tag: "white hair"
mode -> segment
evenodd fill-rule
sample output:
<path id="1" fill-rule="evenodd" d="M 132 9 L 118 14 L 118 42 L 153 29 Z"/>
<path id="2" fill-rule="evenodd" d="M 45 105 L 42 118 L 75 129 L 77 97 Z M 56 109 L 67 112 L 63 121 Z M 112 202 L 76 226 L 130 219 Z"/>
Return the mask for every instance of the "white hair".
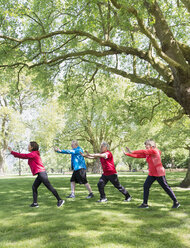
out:
<path id="1" fill-rule="evenodd" d="M 156 147 L 156 143 L 152 140 L 146 140 L 144 144 L 146 145 L 150 145 L 152 147 Z"/>
<path id="2" fill-rule="evenodd" d="M 72 140 L 72 144 L 76 145 L 77 147 L 78 145 L 78 141 L 76 140 Z"/>
<path id="3" fill-rule="evenodd" d="M 109 148 L 109 144 L 107 142 L 103 141 L 101 144 L 101 146 L 103 146 Z"/>

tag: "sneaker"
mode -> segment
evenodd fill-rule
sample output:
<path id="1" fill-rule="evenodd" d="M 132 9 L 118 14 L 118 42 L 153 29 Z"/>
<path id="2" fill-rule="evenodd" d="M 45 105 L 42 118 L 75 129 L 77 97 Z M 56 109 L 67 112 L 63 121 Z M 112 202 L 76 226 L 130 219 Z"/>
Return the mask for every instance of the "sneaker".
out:
<path id="1" fill-rule="evenodd" d="M 94 197 L 94 194 L 91 192 L 86 198 L 86 199 L 90 199 L 90 198 Z"/>
<path id="2" fill-rule="evenodd" d="M 31 207 L 35 207 L 38 208 L 39 207 L 38 203 L 33 203 L 29 206 Z"/>
<path id="3" fill-rule="evenodd" d="M 173 206 L 171 207 L 174 208 L 179 208 L 180 206 L 181 205 L 177 202 L 174 202 Z"/>
<path id="4" fill-rule="evenodd" d="M 150 207 L 146 204 L 142 203 L 138 208 L 148 208 Z"/>
<path id="5" fill-rule="evenodd" d="M 107 198 L 101 198 L 101 199 L 96 202 L 107 202 Z"/>
<path id="6" fill-rule="evenodd" d="M 75 198 L 75 196 L 72 192 L 69 196 L 66 197 L 68 198 Z"/>
<path id="7" fill-rule="evenodd" d="M 61 207 L 64 203 L 66 201 L 62 200 L 59 200 L 57 203 L 57 207 Z"/>
<path id="8" fill-rule="evenodd" d="M 132 197 L 130 196 L 123 201 L 128 202 L 130 202 L 132 199 Z"/>

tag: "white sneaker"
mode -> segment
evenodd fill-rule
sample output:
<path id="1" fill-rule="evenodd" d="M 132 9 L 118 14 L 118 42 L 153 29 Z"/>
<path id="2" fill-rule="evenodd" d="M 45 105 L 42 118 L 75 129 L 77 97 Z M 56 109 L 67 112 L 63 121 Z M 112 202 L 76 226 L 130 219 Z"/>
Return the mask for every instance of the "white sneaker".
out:
<path id="1" fill-rule="evenodd" d="M 57 203 L 57 207 L 61 207 L 65 202 L 64 200 L 59 200 Z"/>
<path id="2" fill-rule="evenodd" d="M 90 199 L 91 198 L 95 196 L 93 195 L 95 194 L 91 193 L 86 197 L 86 199 Z"/>
<path id="3" fill-rule="evenodd" d="M 123 201 L 125 202 L 130 202 L 132 199 L 132 197 L 128 197 L 128 198 Z"/>
<path id="4" fill-rule="evenodd" d="M 72 192 L 69 196 L 66 197 L 68 198 L 75 198 L 75 196 Z"/>
<path id="5" fill-rule="evenodd" d="M 96 202 L 107 202 L 107 198 L 101 198 L 101 199 Z"/>

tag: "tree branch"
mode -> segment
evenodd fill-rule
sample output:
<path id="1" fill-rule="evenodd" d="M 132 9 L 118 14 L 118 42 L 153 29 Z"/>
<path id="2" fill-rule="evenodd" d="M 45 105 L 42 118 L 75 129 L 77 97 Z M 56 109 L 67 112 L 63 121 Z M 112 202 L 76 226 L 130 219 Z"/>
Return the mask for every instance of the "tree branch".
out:
<path id="1" fill-rule="evenodd" d="M 177 121 L 181 119 L 185 114 L 185 113 L 184 109 L 180 109 L 176 115 L 174 117 L 170 118 L 169 118 L 165 120 L 164 121 L 165 124 L 171 126 L 171 124 L 172 124 Z"/>
<path id="2" fill-rule="evenodd" d="M 187 9 L 190 14 L 190 1 L 188 0 L 181 0 L 181 1 Z"/>
<path id="3" fill-rule="evenodd" d="M 135 83 L 148 85 L 162 90 L 165 94 L 172 98 L 176 99 L 176 97 L 174 89 L 165 82 L 161 80 L 145 76 L 144 77 L 124 72 L 126 71 L 121 70 L 111 67 L 95 62 L 90 61 L 85 59 L 82 59 L 82 61 L 95 64 L 96 66 L 105 70 L 121 76 L 129 79 L 133 82 Z"/>
<path id="4" fill-rule="evenodd" d="M 111 0 L 112 4 L 118 9 L 124 8 L 126 12 L 131 13 L 136 17 L 137 21 L 142 32 L 143 33 L 149 38 L 153 46 L 156 50 L 158 55 L 163 59 L 170 65 L 179 69 L 181 69 L 184 71 L 189 71 L 190 69 L 188 65 L 186 63 L 180 51 L 170 30 L 157 3 L 155 0 L 152 4 L 147 1 L 145 1 L 145 5 L 148 9 L 149 12 L 153 14 L 154 17 L 155 15 L 156 21 L 155 27 L 156 29 L 158 38 L 159 38 L 162 44 L 162 50 L 159 46 L 154 36 L 145 26 L 142 19 L 140 18 L 136 9 L 132 7 L 127 9 L 124 5 L 120 4 L 119 4 L 117 0 Z M 168 53 L 169 48 L 172 48 L 172 53 Z M 166 46 L 166 43 L 168 48 L 166 49 L 165 44 Z M 164 51 L 166 50 L 166 54 Z"/>
<path id="5" fill-rule="evenodd" d="M 181 60 L 177 59 L 179 57 L 179 53 L 178 55 L 176 55 L 176 51 L 177 47 L 174 48 L 174 45 L 172 50 L 175 54 L 175 56 L 171 56 L 172 52 L 170 55 L 170 52 L 168 57 L 167 52 L 169 50 L 166 50 L 167 53 L 164 52 L 165 50 L 164 46 L 163 48 L 163 43 L 167 41 L 167 43 L 170 42 L 172 43 L 172 40 L 174 43 L 174 38 L 172 35 L 172 39 L 170 39 L 171 37 L 166 40 L 162 41 L 162 36 L 157 34 L 162 44 L 162 48 L 161 49 L 156 39 L 152 33 L 152 32 L 148 30 L 144 24 L 142 19 L 139 17 L 138 13 L 135 8 L 131 8 L 127 10 L 135 15 L 141 31 L 142 31 L 142 33 L 146 35 L 150 40 L 158 55 L 163 59 L 170 65 L 177 68 L 184 70 L 189 70 L 189 66 L 187 66 L 183 57 L 183 55 Z M 169 26 L 168 29 L 168 30 L 164 32 L 167 33 L 169 32 Z M 160 27 L 162 27 L 161 24 Z M 182 64 L 180 63 L 183 62 Z M 158 28 L 157 29 L 158 31 Z M 171 47 L 171 44 L 170 45 Z M 179 52 L 180 54 L 180 51 Z"/>
<path id="6" fill-rule="evenodd" d="M 58 35 L 63 35 L 61 34 L 69 35 L 74 34 L 76 36 L 84 36 L 94 41 L 100 45 L 101 46 L 105 47 L 109 47 L 112 49 L 108 51 L 110 52 L 98 52 L 90 50 L 68 54 L 64 56 L 59 56 L 56 58 L 52 59 L 47 62 L 44 61 L 32 66 L 33 67 L 47 63 L 48 64 L 58 60 L 63 59 L 63 60 L 69 57 L 73 57 L 87 55 L 87 54 L 92 55 L 99 57 L 105 56 L 108 55 L 119 54 L 123 53 L 129 55 L 133 55 L 138 57 L 150 63 L 154 69 L 158 71 L 166 81 L 171 82 L 173 79 L 172 74 L 169 68 L 160 61 L 159 62 L 156 58 L 150 57 L 148 53 L 143 51 L 136 48 L 121 46 L 114 43 L 110 41 L 106 41 L 98 38 L 86 32 L 78 30 L 73 30 L 65 31 L 61 30 L 63 31 L 56 31 L 45 35 L 34 37 L 27 37 L 23 39 L 18 39 L 11 37 L 0 35 L 0 38 L 7 39 L 9 40 L 18 42 L 19 45 L 25 42 L 30 41 L 36 41 L 40 42 L 40 40 L 44 39 Z M 10 66 L 14 66 L 18 65 L 17 63 L 13 65 Z M 7 65 L 5 66 L 1 66 L 3 67 L 7 67 Z"/>
<path id="7" fill-rule="evenodd" d="M 122 6 L 123 5 L 119 4 L 117 0 L 110 0 L 114 7 L 118 9 L 120 9 Z"/>
<path id="8" fill-rule="evenodd" d="M 154 112 L 156 107 L 161 104 L 160 96 L 159 92 L 157 92 L 158 94 L 158 103 L 157 103 L 154 105 L 153 106 L 151 112 L 150 118 L 146 117 L 145 117 L 140 120 L 141 126 L 143 124 L 143 120 L 146 119 L 150 120 L 148 121 L 151 122 L 154 116 Z"/>
<path id="9" fill-rule="evenodd" d="M 178 45 L 169 27 L 161 10 L 156 0 L 155 1 L 150 3 L 149 1 L 145 0 L 145 5 L 149 12 L 150 13 L 155 17 L 155 25 L 154 25 L 156 32 L 156 34 L 160 41 L 162 45 L 162 51 L 159 51 L 159 49 L 157 49 L 159 55 L 167 62 L 172 66 L 182 70 L 185 71 L 189 71 L 189 67 L 186 62 L 181 51 L 180 50 Z M 153 45 L 155 46 L 155 45 L 151 39 Z"/>

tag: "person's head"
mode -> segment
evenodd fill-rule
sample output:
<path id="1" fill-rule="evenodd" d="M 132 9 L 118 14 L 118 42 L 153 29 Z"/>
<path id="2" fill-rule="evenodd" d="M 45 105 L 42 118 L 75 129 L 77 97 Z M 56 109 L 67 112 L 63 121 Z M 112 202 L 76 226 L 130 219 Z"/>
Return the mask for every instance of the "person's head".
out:
<path id="1" fill-rule="evenodd" d="M 106 152 L 109 148 L 109 146 L 106 142 L 102 142 L 101 144 L 100 151 L 101 149 L 101 153 L 102 153 Z"/>
<path id="2" fill-rule="evenodd" d="M 33 141 L 31 141 L 28 146 L 28 150 L 31 152 L 32 151 L 38 151 L 39 149 L 39 144 L 38 146 L 37 142 Z"/>
<path id="3" fill-rule="evenodd" d="M 77 140 L 73 140 L 71 144 L 72 149 L 73 148 L 77 148 L 78 146 L 78 141 Z"/>
<path id="4" fill-rule="evenodd" d="M 147 140 L 144 142 L 146 149 L 155 148 L 156 148 L 156 143 L 152 140 Z"/>

